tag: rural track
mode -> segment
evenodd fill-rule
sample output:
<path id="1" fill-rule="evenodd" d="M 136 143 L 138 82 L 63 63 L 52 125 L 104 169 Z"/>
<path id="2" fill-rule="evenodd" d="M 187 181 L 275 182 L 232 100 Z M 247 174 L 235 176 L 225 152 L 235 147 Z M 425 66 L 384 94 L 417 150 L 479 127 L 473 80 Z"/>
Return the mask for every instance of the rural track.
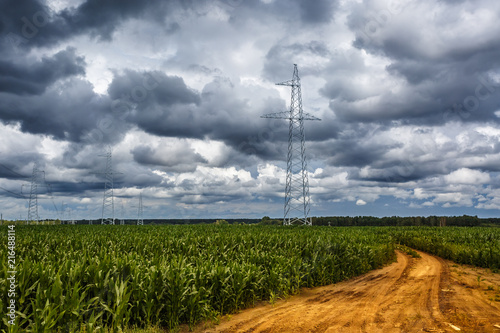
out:
<path id="1" fill-rule="evenodd" d="M 218 326 L 206 322 L 198 326 L 194 332 L 226 333 L 235 332 L 365 332 L 369 333 L 376 332 L 500 332 L 500 303 L 498 299 L 500 292 L 500 273 L 493 274 L 490 270 L 455 264 L 425 253 L 418 252 L 422 258 L 414 258 L 397 251 L 397 261 L 383 268 L 372 271 L 364 275 L 333 285 L 303 290 L 297 295 L 278 301 L 274 304 L 264 303 L 223 318 Z"/>

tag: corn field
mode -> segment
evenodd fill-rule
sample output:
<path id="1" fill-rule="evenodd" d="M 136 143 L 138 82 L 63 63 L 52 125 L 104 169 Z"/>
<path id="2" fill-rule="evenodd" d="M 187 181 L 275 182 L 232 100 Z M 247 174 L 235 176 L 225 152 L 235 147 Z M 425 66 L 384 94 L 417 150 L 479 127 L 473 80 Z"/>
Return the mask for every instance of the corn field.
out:
<path id="1" fill-rule="evenodd" d="M 397 228 L 391 228 L 391 232 L 396 243 L 402 244 L 412 248 L 424 251 L 458 263 L 471 265 L 488 268 L 497 271 L 500 269 L 500 228 L 468 227 L 449 227 L 443 228 L 421 227 L 413 227 Z"/>
<path id="2" fill-rule="evenodd" d="M 7 261 L 6 246 L 2 247 L 0 266 L 0 305 L 2 318 L 0 330 L 12 332 L 84 332 L 118 331 L 126 327 L 148 327 L 154 325 L 174 329 L 183 323 L 192 326 L 203 320 L 215 319 L 222 314 L 231 313 L 261 301 L 273 301 L 284 296 L 297 293 L 301 287 L 311 287 L 335 283 L 380 267 L 395 258 L 394 248 L 398 243 L 460 262 L 498 269 L 500 265 L 500 228 L 352 227 L 348 228 L 324 227 L 234 226 L 194 225 L 172 226 L 146 226 L 61 225 L 57 226 L 16 226 L 17 325 L 8 330 L 5 313 L 7 304 Z M 7 235 L 7 230 L 3 226 L 1 235 Z"/>
<path id="3" fill-rule="evenodd" d="M 20 332 L 64 332 L 118 330 L 124 327 L 144 327 L 156 325 L 172 329 L 183 323 L 192 326 L 201 320 L 209 319 L 247 307 L 261 300 L 272 300 L 297 292 L 300 288 L 330 284 L 358 275 L 381 266 L 394 258 L 394 250 L 388 234 L 361 229 L 313 228 L 289 228 L 266 226 L 221 226 L 205 225 L 183 226 L 63 226 L 16 226 L 17 242 L 17 300 L 18 314 L 16 326 Z M 7 330 L 5 311 L 7 302 L 6 263 L 6 252 L 3 247 L 0 272 L 1 290 L 0 306 L 3 320 L 1 330 Z"/>

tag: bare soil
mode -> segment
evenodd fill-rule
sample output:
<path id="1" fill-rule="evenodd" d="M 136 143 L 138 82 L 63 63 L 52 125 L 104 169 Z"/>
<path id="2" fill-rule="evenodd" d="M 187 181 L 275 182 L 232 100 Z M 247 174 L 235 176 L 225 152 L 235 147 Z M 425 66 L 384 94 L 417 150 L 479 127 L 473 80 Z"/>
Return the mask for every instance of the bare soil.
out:
<path id="1" fill-rule="evenodd" d="M 304 289 L 297 295 L 278 301 L 273 304 L 262 303 L 253 308 L 243 310 L 239 313 L 223 317 L 218 325 L 211 323 L 204 323 L 195 328 L 195 332 L 225 333 L 237 332 L 384 332 L 500 332 L 500 274 L 490 270 L 455 264 L 437 257 L 420 252 L 421 258 L 413 258 L 398 251 L 397 261 L 381 269 L 375 270 L 351 280 L 328 286 L 310 289 Z"/>

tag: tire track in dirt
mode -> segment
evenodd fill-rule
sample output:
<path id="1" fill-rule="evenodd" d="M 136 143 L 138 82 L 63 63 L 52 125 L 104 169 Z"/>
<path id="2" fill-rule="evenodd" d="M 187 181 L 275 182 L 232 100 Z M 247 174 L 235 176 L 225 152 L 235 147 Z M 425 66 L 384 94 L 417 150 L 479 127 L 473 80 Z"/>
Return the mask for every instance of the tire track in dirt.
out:
<path id="1" fill-rule="evenodd" d="M 488 271 L 457 265 L 433 256 L 420 252 L 421 258 L 412 258 L 398 251 L 397 262 L 345 282 L 318 288 L 302 290 L 300 294 L 277 302 L 273 305 L 265 304 L 239 312 L 214 327 L 206 329 L 206 324 L 198 327 L 195 332 L 225 333 L 236 332 L 329 332 L 456 332 L 452 325 L 460 328 L 462 332 L 493 332 L 500 333 L 500 303 L 491 299 L 496 291 L 500 292 L 500 274 L 494 274 Z M 474 287 L 474 279 L 477 274 L 482 274 L 484 288 Z M 486 285 L 493 288 L 488 296 L 484 289 L 489 290 Z"/>

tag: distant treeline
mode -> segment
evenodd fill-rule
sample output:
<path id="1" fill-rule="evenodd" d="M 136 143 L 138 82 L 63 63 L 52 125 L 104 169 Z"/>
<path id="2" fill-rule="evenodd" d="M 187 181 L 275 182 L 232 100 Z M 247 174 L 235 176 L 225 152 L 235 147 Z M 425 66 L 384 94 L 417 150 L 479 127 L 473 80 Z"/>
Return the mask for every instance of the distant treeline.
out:
<path id="1" fill-rule="evenodd" d="M 479 218 L 476 216 L 462 215 L 464 216 L 431 216 L 425 217 L 421 216 L 407 217 L 394 216 L 388 217 L 359 216 L 351 217 L 346 216 L 328 217 L 312 217 L 313 225 L 347 226 L 482 226 L 495 225 L 500 226 L 500 218 Z"/>
<path id="2" fill-rule="evenodd" d="M 194 224 L 213 224 L 217 221 L 219 221 L 222 219 L 144 219 L 144 224 L 169 224 L 173 225 Z M 230 224 L 255 224 L 261 222 L 261 219 L 243 219 L 223 219 Z M 137 220 L 135 219 L 124 219 L 124 223 L 127 225 L 131 225 L 136 224 Z M 89 224 L 90 220 L 75 220 L 75 224 Z M 96 220 L 91 220 L 93 224 L 101 224 L 101 218 Z M 115 224 L 120 224 L 120 220 L 115 218 Z M 63 225 L 67 223 L 67 221 L 63 221 Z"/>

